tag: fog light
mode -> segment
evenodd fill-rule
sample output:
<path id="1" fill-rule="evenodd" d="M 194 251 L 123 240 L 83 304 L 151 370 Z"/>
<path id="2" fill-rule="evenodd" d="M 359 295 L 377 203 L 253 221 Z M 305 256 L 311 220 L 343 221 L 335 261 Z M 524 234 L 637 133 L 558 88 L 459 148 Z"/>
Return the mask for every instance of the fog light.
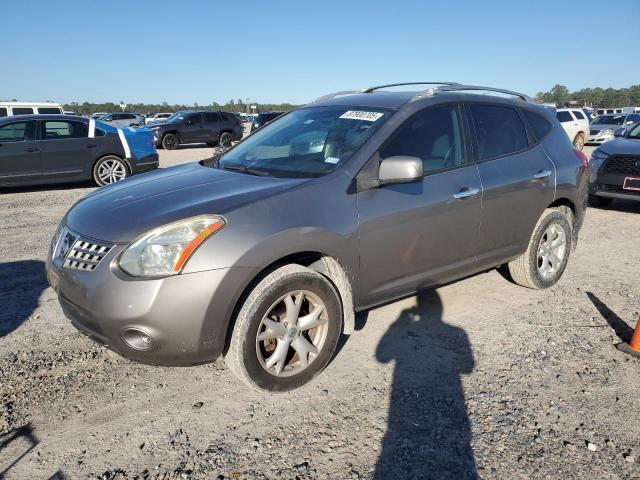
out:
<path id="1" fill-rule="evenodd" d="M 152 345 L 152 339 L 150 335 L 140 330 L 136 329 L 127 329 L 122 336 L 125 343 L 130 347 L 137 350 L 147 350 L 151 349 Z"/>

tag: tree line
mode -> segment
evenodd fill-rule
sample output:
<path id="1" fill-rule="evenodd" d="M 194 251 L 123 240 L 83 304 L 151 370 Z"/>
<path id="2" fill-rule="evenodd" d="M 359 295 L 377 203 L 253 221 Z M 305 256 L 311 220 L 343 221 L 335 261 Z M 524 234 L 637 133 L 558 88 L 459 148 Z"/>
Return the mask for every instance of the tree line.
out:
<path id="1" fill-rule="evenodd" d="M 190 105 L 184 104 L 171 104 L 164 102 L 159 104 L 131 103 L 121 102 L 117 103 L 113 102 L 98 103 L 84 102 L 83 103 L 73 102 L 63 105 L 64 110 L 71 111 L 81 115 L 89 115 L 98 112 L 115 112 L 122 111 L 121 105 L 126 105 L 124 110 L 130 112 L 136 112 L 147 114 L 197 109 L 223 111 L 237 113 L 257 113 L 273 111 L 289 111 L 298 107 L 299 105 L 287 103 L 262 103 L 252 102 L 248 104 L 239 99 L 237 101 L 231 100 L 224 104 L 220 104 L 216 102 L 212 102 L 208 105 L 200 105 L 196 103 Z M 250 106 L 256 106 L 256 109 L 251 110 Z"/>
<path id="2" fill-rule="evenodd" d="M 610 108 L 628 106 L 640 106 L 640 85 L 633 85 L 627 88 L 613 89 L 615 88 L 586 88 L 572 92 L 565 86 L 557 84 L 546 92 L 540 92 L 535 96 L 536 101 L 543 103 L 554 103 L 558 106 L 565 106 L 571 102 L 577 102 L 582 106 L 584 105 L 595 108 Z"/>

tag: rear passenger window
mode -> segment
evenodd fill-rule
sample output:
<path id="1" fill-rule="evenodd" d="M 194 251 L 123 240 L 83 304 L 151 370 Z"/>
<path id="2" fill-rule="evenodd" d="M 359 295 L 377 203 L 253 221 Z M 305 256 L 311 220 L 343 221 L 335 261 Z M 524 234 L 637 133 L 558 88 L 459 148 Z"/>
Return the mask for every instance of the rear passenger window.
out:
<path id="1" fill-rule="evenodd" d="M 0 142 L 12 142 L 33 140 L 35 137 L 35 121 L 30 121 L 28 122 L 18 122 L 0 126 Z"/>
<path id="2" fill-rule="evenodd" d="M 478 146 L 479 161 L 485 160 L 514 153 L 529 147 L 525 128 L 515 108 L 494 105 L 470 104 Z"/>
<path id="3" fill-rule="evenodd" d="M 7 116 L 7 108 L 2 107 L 1 109 L 0 107 L 0 117 L 3 117 Z"/>
<path id="4" fill-rule="evenodd" d="M 57 139 L 80 138 L 86 138 L 88 135 L 88 127 L 85 123 L 81 122 L 55 121 L 44 121 L 44 139 Z"/>
<path id="5" fill-rule="evenodd" d="M 19 107 L 17 108 L 13 108 L 12 111 L 13 115 L 25 115 L 32 114 L 34 113 L 33 108 L 29 107 L 30 108 L 23 107 Z"/>
<path id="6" fill-rule="evenodd" d="M 578 111 L 572 111 L 572 112 L 576 117 L 576 118 L 581 120 L 585 119 L 585 118 L 582 112 Z"/>
<path id="7" fill-rule="evenodd" d="M 205 123 L 212 123 L 219 122 L 220 120 L 220 116 L 216 113 L 205 113 Z"/>
<path id="8" fill-rule="evenodd" d="M 574 120 L 570 113 L 567 111 L 560 111 L 556 113 L 556 118 L 561 122 L 567 122 L 572 121 Z"/>
<path id="9" fill-rule="evenodd" d="M 536 138 L 538 141 L 544 138 L 551 129 L 551 123 L 544 118 L 543 116 L 528 110 L 522 110 L 526 119 L 530 126 L 532 128 Z"/>
<path id="10" fill-rule="evenodd" d="M 420 158 L 423 163 L 424 173 L 432 172 L 462 165 L 465 161 L 462 149 L 461 131 L 459 113 L 457 105 L 448 105 L 422 111 L 407 121 L 389 143 L 381 150 L 380 155 L 382 159 L 394 156 L 412 156 Z"/>

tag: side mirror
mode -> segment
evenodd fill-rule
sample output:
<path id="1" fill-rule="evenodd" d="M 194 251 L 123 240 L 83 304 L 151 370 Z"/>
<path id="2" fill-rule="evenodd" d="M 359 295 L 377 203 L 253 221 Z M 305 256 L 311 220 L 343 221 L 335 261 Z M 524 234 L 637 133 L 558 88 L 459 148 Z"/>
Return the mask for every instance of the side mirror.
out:
<path id="1" fill-rule="evenodd" d="M 380 185 L 386 184 L 407 183 L 418 182 L 423 176 L 423 164 L 421 158 L 410 156 L 393 156 L 384 159 L 380 164 L 378 179 Z"/>
<path id="2" fill-rule="evenodd" d="M 614 137 L 624 137 L 624 136 L 626 132 L 626 128 L 622 127 L 623 128 L 618 128 L 614 130 Z"/>

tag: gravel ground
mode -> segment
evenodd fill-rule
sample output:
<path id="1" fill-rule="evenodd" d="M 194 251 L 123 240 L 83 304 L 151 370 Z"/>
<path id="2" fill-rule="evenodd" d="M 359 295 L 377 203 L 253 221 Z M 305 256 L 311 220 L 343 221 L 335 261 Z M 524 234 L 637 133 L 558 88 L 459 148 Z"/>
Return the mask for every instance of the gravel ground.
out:
<path id="1" fill-rule="evenodd" d="M 516 287 L 495 270 L 373 310 L 358 318 L 358 331 L 344 342 L 329 368 L 309 385 L 288 394 L 268 395 L 246 389 L 225 368 L 223 362 L 193 368 L 162 368 L 134 364 L 91 342 L 67 322 L 43 274 L 43 260 L 57 223 L 71 204 L 94 187 L 85 185 L 9 190 L 0 194 L 0 436 L 0 478 L 205 478 L 254 479 L 377 478 L 626 479 L 640 477 L 640 361 L 620 353 L 613 345 L 630 335 L 640 311 L 640 286 L 636 277 L 640 258 L 640 203 L 616 202 L 610 210 L 590 209 L 579 245 L 560 284 L 545 292 Z M 187 148 L 161 154 L 162 166 L 209 157 L 210 148 Z"/>

